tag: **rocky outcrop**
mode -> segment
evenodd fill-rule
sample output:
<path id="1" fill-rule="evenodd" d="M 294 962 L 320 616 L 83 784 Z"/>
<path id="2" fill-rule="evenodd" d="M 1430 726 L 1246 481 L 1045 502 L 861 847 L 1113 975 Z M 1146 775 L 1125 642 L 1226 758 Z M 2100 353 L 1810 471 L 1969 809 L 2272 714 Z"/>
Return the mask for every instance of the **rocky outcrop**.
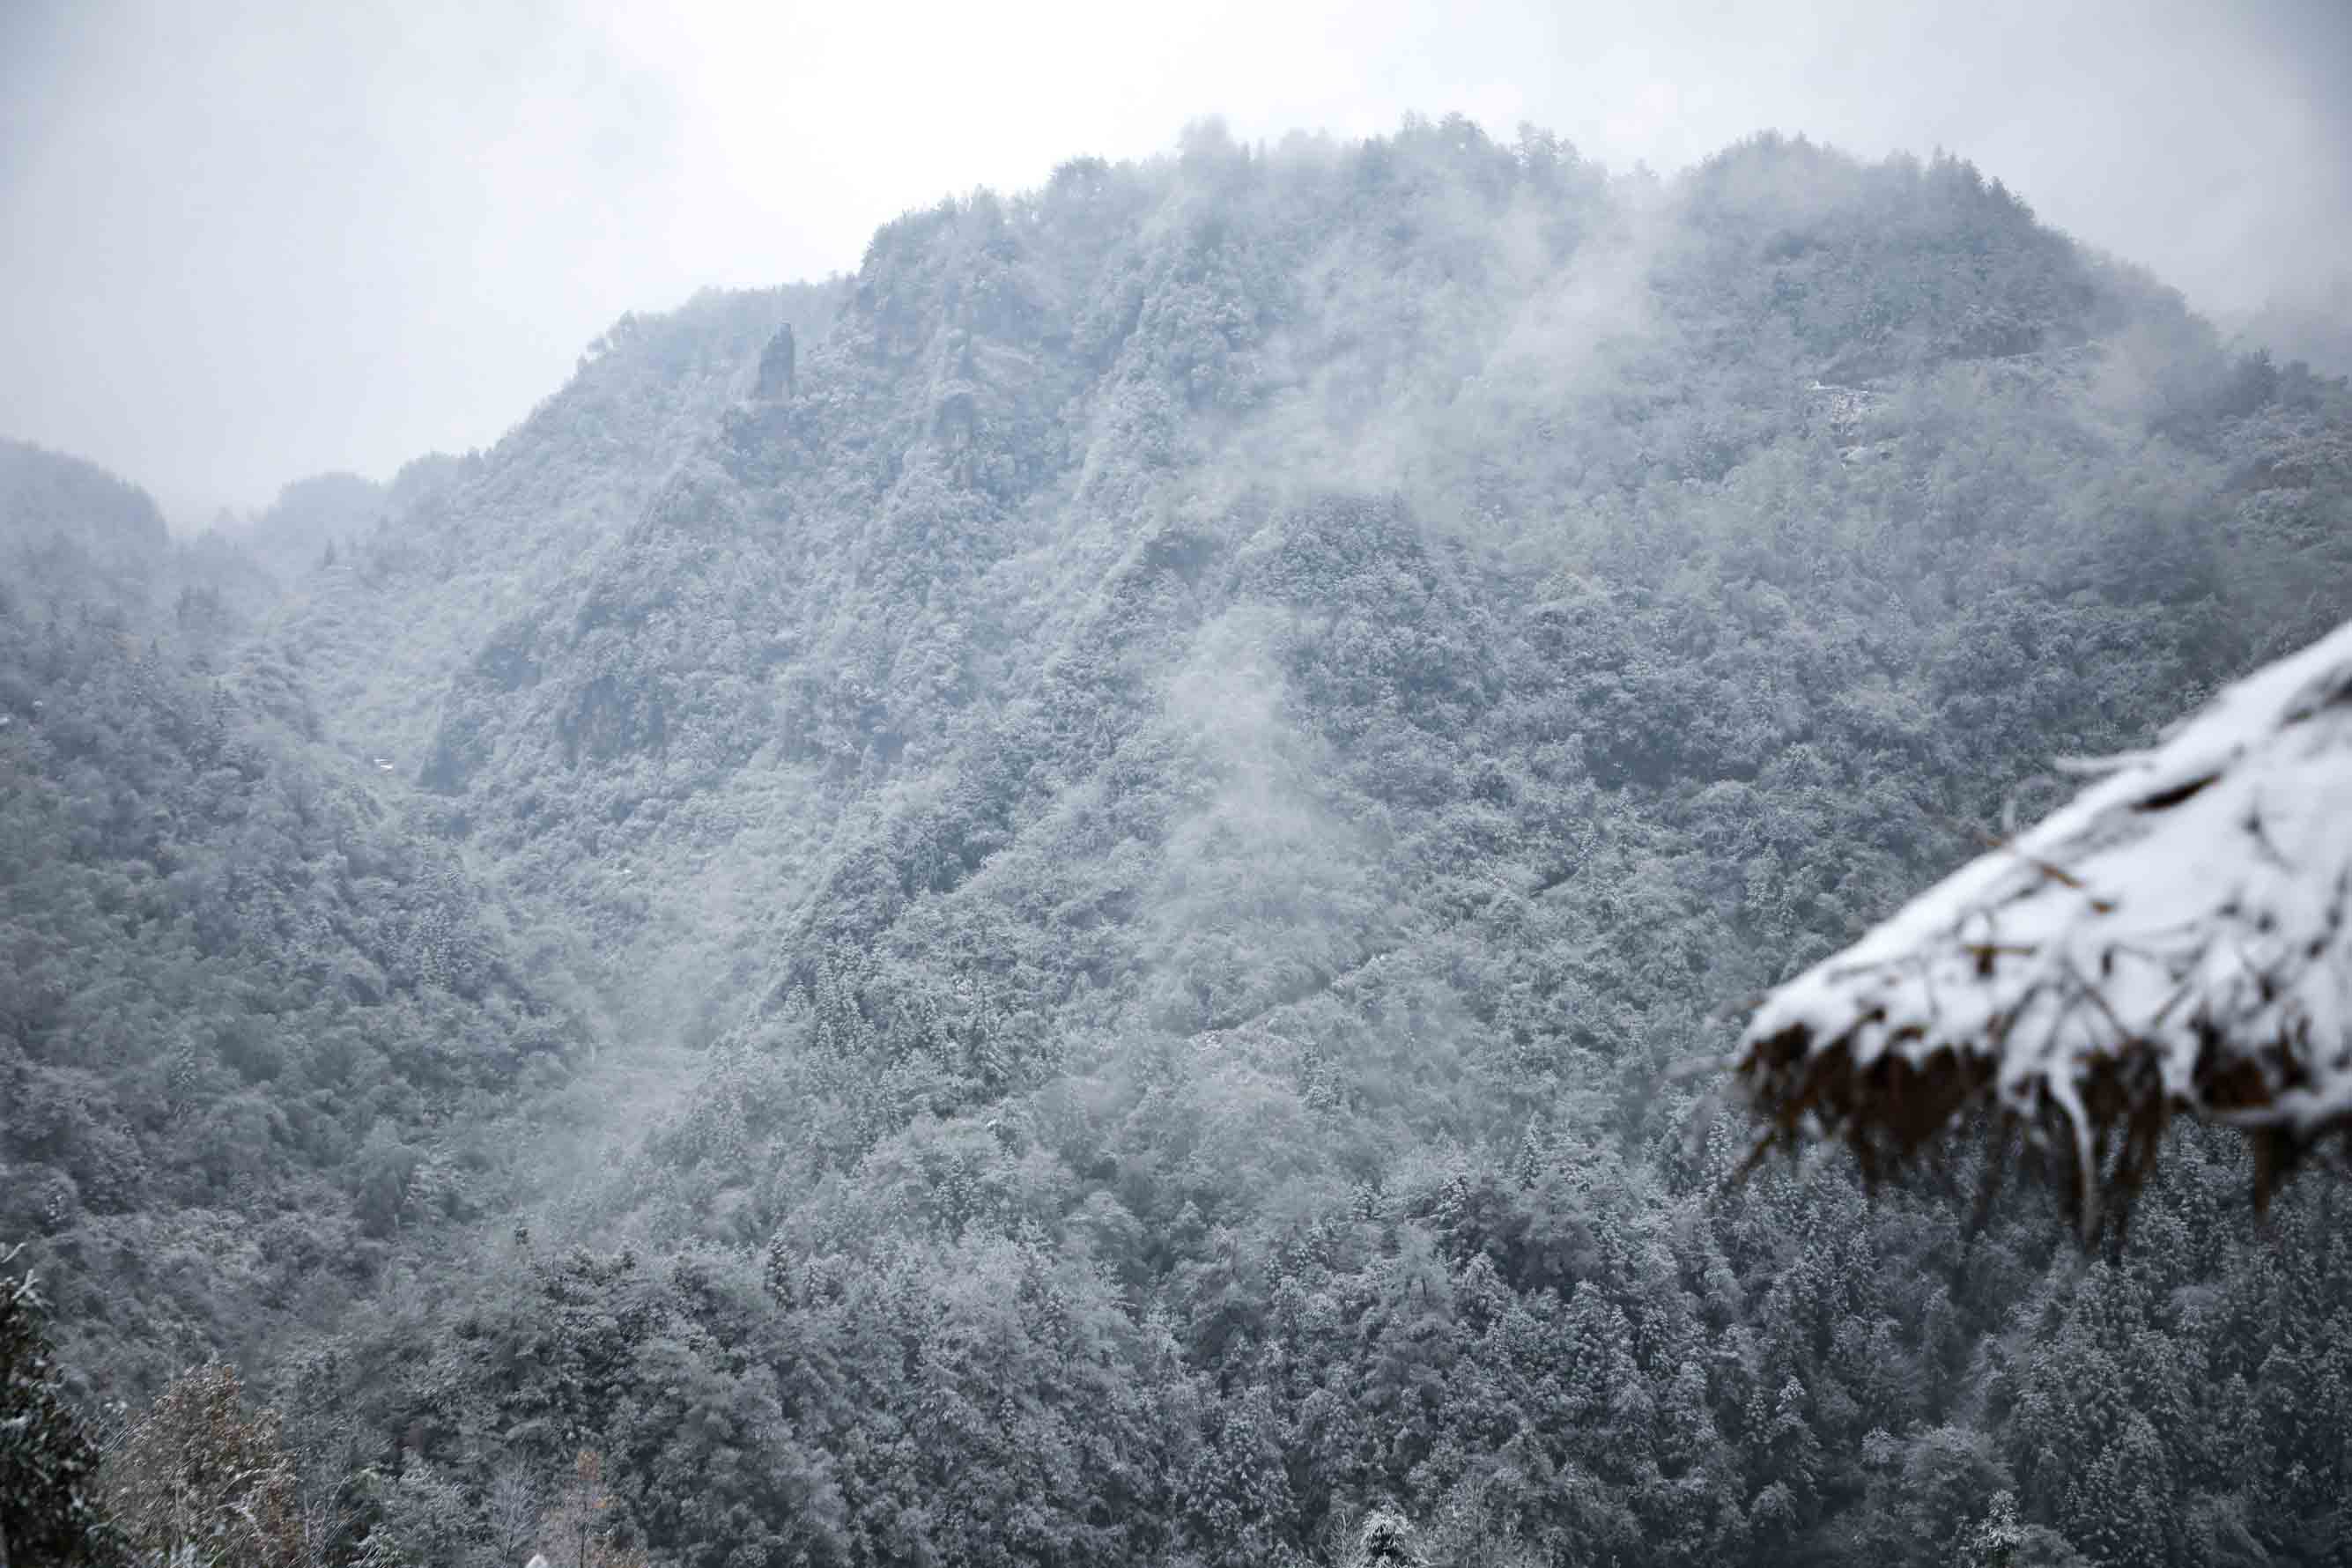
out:
<path id="1" fill-rule="evenodd" d="M 786 323 L 780 326 L 763 350 L 759 362 L 753 396 L 761 401 L 789 400 L 794 393 L 796 347 L 792 325 Z"/>

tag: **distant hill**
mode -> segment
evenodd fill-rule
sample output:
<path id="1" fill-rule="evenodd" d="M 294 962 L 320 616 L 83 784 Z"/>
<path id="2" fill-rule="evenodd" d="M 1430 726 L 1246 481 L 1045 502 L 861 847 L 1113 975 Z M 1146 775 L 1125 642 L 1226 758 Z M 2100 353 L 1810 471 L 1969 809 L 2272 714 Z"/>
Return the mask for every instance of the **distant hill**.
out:
<path id="1" fill-rule="evenodd" d="M 2276 300 L 2237 323 L 2236 338 L 2250 350 L 2265 352 L 2283 363 L 2302 359 L 2319 374 L 2341 377 L 2352 374 L 2352 274 L 2348 274 L 2323 295 Z"/>
<path id="2" fill-rule="evenodd" d="M 78 1367 L 112 1393 L 137 1393 L 213 1350 L 256 1355 L 287 1330 L 366 1293 L 394 1255 L 500 1201 L 514 1179 L 499 1119 L 562 1087 L 588 1034 L 585 1020 L 549 998 L 550 972 L 527 980 L 514 932 L 446 848 L 418 837 L 373 767 L 329 748 L 302 670 L 251 654 L 236 593 L 267 594 L 259 567 L 222 541 L 175 546 L 148 497 L 84 462 L 11 446 L 0 450 L 0 1238 L 32 1242 Z"/>
<path id="3" fill-rule="evenodd" d="M 349 473 L 330 473 L 286 485 L 272 505 L 234 532 L 282 579 L 298 578 L 384 517 L 391 508 L 387 488 Z"/>
<path id="4" fill-rule="evenodd" d="M 152 500 L 142 491 L 93 466 L 20 442 L 0 440 L 0 517 L 8 520 L 0 544 L 6 547 L 7 580 L 20 599 L 54 588 L 97 595 L 115 604 L 142 601 L 155 587 L 152 578 L 168 552 L 166 528 Z"/>

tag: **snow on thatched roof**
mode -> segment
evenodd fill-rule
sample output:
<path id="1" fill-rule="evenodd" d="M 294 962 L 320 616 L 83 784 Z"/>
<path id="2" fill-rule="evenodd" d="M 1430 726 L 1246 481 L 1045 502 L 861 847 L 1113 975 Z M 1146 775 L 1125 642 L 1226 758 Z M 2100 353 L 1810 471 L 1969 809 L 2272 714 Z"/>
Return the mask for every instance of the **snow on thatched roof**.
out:
<path id="1" fill-rule="evenodd" d="M 2126 1199 L 2145 1175 L 2168 1117 L 2186 1110 L 2253 1133 L 2259 1197 L 2315 1139 L 2352 1123 L 2352 623 L 2315 644 L 2231 687 L 2149 752 L 2101 764 L 2115 770 L 2024 836 L 1967 865 L 1843 952 L 1780 987 L 1751 1017 L 1733 1063 L 1740 1089 L 1773 1126 L 1765 1144 L 1790 1142 L 1808 1125 L 1847 1141 L 1871 1175 L 1912 1155 L 1959 1110 L 1986 1102 L 2061 1163 L 2086 1227 L 2097 1225 L 2102 1190 Z"/>

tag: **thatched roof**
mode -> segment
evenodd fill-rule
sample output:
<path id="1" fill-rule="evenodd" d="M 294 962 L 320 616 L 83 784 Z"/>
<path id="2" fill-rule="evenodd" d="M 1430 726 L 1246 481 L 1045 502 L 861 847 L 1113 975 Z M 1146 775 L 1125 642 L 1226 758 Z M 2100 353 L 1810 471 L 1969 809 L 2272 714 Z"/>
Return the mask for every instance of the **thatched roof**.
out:
<path id="1" fill-rule="evenodd" d="M 2128 1197 L 2145 1175 L 2168 1118 L 2183 1111 L 2240 1127 L 2254 1135 L 2259 1197 L 2313 1141 L 2352 1123 L 2352 624 L 2230 688 L 2149 752 L 2100 764 L 2114 771 L 2029 832 L 1962 868 L 1855 943 L 1779 989 L 1751 1017 L 1734 1060 L 1738 1084 L 1772 1127 L 1767 1147 L 1811 1129 L 1845 1139 L 1872 1176 L 1916 1153 L 1958 1111 L 1981 1105 L 2056 1160 L 2087 1228 L 2097 1226 L 2104 1198 Z"/>

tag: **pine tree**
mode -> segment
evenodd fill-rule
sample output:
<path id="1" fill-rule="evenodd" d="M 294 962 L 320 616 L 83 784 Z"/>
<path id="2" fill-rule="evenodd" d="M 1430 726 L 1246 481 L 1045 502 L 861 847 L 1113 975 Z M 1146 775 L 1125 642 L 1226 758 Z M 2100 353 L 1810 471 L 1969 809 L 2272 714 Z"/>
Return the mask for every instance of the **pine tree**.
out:
<path id="1" fill-rule="evenodd" d="M 2018 1518 L 2015 1495 L 2003 1489 L 1991 1498 L 1986 1516 L 1964 1537 L 1955 1560 L 1955 1568 L 2013 1568 L 2025 1538 Z"/>
<path id="2" fill-rule="evenodd" d="M 99 1501 L 97 1480 L 100 1459 L 97 1448 L 64 1400 L 52 1350 L 45 1331 L 47 1309 L 31 1276 L 0 1280 L 0 1566 L 55 1563 L 60 1566 L 121 1563 L 120 1542 Z M 0 1263 L 14 1259 L 13 1249 Z"/>

